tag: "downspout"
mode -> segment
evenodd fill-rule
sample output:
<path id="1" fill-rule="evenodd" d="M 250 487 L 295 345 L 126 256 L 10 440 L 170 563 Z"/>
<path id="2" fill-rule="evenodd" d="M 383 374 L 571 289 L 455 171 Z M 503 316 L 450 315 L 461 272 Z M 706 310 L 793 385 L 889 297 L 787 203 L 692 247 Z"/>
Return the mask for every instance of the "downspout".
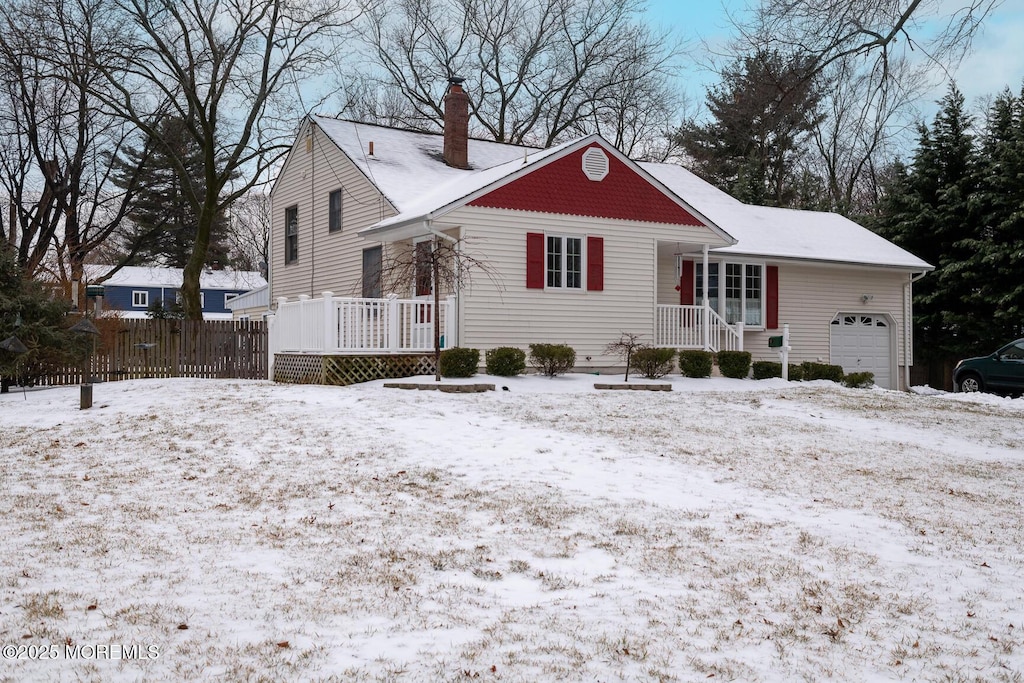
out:
<path id="1" fill-rule="evenodd" d="M 702 285 L 702 296 L 703 316 L 702 335 L 703 351 L 709 351 L 709 325 L 710 321 L 709 308 L 709 245 L 705 243 L 702 250 L 703 258 Z"/>
<path id="2" fill-rule="evenodd" d="M 912 275 L 904 285 L 904 332 L 903 336 L 904 352 L 904 376 L 905 390 L 910 392 L 910 375 L 912 347 L 912 332 L 913 324 L 912 311 L 913 307 L 912 300 L 912 285 L 927 275 L 927 270 L 916 275 Z"/>

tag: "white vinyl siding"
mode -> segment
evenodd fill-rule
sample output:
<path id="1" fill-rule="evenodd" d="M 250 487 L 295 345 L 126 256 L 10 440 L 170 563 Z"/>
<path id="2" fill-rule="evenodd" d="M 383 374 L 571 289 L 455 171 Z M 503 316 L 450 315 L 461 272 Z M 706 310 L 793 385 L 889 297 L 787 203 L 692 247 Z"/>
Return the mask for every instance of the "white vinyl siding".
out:
<path id="1" fill-rule="evenodd" d="M 461 336 L 459 345 L 482 349 L 513 345 L 527 351 L 530 343 L 568 343 L 575 348 L 579 367 L 609 367 L 621 365 L 621 360 L 605 353 L 606 344 L 618 338 L 622 331 L 637 332 L 649 343 L 654 327 L 656 284 L 662 274 L 656 269 L 657 251 L 656 240 L 695 244 L 718 239 L 705 228 L 629 222 L 586 217 L 468 207 L 457 210 L 444 219 L 446 224 L 463 226 L 467 253 L 482 260 L 496 277 L 476 272 L 460 301 Z M 604 239 L 604 290 L 597 292 L 586 291 L 584 281 L 580 290 L 526 289 L 526 233 L 541 231 L 553 235 L 598 236 Z"/>
<path id="2" fill-rule="evenodd" d="M 301 131 L 271 194 L 274 232 L 271 244 L 272 283 L 271 302 L 282 296 L 293 298 L 300 294 L 318 296 L 324 291 L 331 291 L 338 296 L 360 296 L 362 292 L 362 250 L 374 246 L 376 242 L 358 237 L 356 231 L 395 214 L 393 210 L 363 175 L 319 128 L 314 127 L 312 151 L 306 152 L 305 130 Z M 284 267 L 284 237 L 279 231 L 284 228 L 285 208 L 296 204 L 299 209 L 298 237 L 300 248 L 299 260 Z M 329 232 L 329 195 L 340 187 L 344 190 L 344 223 L 342 231 Z"/>
<path id="3" fill-rule="evenodd" d="M 834 266 L 779 262 L 779 330 L 749 330 L 745 335 L 745 350 L 750 351 L 755 360 L 778 360 L 777 351 L 768 349 L 768 336 L 780 334 L 782 324 L 790 324 L 791 362 L 813 361 L 828 362 L 830 355 L 830 324 L 838 312 L 854 312 L 868 315 L 887 314 L 896 322 L 895 340 L 899 351 L 898 364 L 903 365 L 902 335 L 904 323 L 903 286 L 909 275 L 904 271 L 875 267 Z M 866 303 L 863 298 L 865 294 L 872 296 Z"/>

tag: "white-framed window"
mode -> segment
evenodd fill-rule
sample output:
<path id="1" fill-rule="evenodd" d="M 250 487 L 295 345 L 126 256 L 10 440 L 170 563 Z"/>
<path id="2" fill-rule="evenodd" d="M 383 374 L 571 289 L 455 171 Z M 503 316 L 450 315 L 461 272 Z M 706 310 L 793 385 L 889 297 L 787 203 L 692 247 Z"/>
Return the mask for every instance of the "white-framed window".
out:
<path id="1" fill-rule="evenodd" d="M 570 236 L 546 235 L 545 271 L 547 288 L 582 289 L 583 285 L 583 238 Z"/>
<path id="2" fill-rule="evenodd" d="M 224 304 L 226 309 L 228 303 L 233 300 L 240 295 L 236 293 L 225 293 L 224 298 Z"/>
<path id="3" fill-rule="evenodd" d="M 284 260 L 286 264 L 296 261 L 298 256 L 298 236 L 297 232 L 298 222 L 298 207 L 296 205 L 285 208 L 285 229 Z"/>
<path id="4" fill-rule="evenodd" d="M 342 189 L 338 189 L 329 193 L 328 211 L 329 221 L 329 232 L 336 232 L 342 230 L 343 206 L 343 200 Z"/>
<path id="5" fill-rule="evenodd" d="M 742 321 L 747 327 L 762 327 L 765 323 L 765 268 L 763 263 L 731 262 L 709 261 L 708 294 L 709 305 L 730 324 Z M 703 262 L 698 261 L 694 263 L 695 285 L 695 301 L 699 303 L 703 298 Z"/>
<path id="6" fill-rule="evenodd" d="M 149 305 L 149 292 L 144 290 L 132 290 L 132 306 L 135 307 L 147 308 Z"/>

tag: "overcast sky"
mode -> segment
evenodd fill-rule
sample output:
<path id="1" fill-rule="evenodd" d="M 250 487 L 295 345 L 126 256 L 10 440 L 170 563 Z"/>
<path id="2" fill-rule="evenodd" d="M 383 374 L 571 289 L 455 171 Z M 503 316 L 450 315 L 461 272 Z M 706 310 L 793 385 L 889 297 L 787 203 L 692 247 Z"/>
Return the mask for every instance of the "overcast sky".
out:
<path id="1" fill-rule="evenodd" d="M 1020 92 L 1024 78 L 1024 0 L 1006 0 L 985 23 L 982 34 L 975 43 L 975 50 L 953 74 L 958 86 L 972 106 L 979 97 L 997 94 L 1008 86 L 1016 93 Z M 742 0 L 703 0 L 698 2 L 677 0 L 648 0 L 648 13 L 653 23 L 676 31 L 697 50 L 702 40 L 713 46 L 724 44 L 729 38 L 731 30 L 727 12 L 740 12 L 748 4 Z M 695 104 L 702 105 L 706 85 L 713 80 L 713 76 L 687 60 L 684 76 L 685 88 Z M 932 101 L 941 98 L 946 92 L 948 79 L 937 85 Z M 923 102 L 923 109 L 934 111 L 929 102 Z M 955 0 L 948 0 L 948 5 L 959 5 Z"/>

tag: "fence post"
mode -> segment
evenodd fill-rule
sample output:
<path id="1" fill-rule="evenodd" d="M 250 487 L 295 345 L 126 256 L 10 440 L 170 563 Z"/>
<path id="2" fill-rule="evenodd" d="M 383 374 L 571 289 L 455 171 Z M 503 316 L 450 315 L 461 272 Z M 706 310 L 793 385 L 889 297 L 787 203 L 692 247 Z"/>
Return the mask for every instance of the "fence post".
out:
<path id="1" fill-rule="evenodd" d="M 272 381 L 274 377 L 273 368 L 277 346 L 275 321 L 277 316 L 273 313 L 270 313 L 265 316 L 265 323 L 267 327 L 267 352 L 268 356 L 267 361 L 268 375 L 267 379 Z M 284 301 L 283 297 L 279 300 L 279 304 Z"/>
<path id="2" fill-rule="evenodd" d="M 388 294 L 386 303 L 388 324 L 387 339 L 388 351 L 395 352 L 400 349 L 401 334 L 400 317 L 400 305 L 396 294 Z"/>
<path id="3" fill-rule="evenodd" d="M 297 326 L 299 331 L 299 336 L 298 351 L 303 352 L 308 351 L 306 344 L 307 337 L 306 326 L 308 322 L 305 315 L 306 308 L 305 304 L 311 297 L 305 294 L 300 294 L 298 297 L 298 322 Z"/>
<path id="4" fill-rule="evenodd" d="M 323 346 L 323 352 L 326 353 L 336 350 L 338 344 L 337 333 L 337 325 L 334 318 L 334 313 L 333 292 L 326 291 L 322 293 L 323 301 L 323 322 L 324 328 L 322 332 Z"/>

